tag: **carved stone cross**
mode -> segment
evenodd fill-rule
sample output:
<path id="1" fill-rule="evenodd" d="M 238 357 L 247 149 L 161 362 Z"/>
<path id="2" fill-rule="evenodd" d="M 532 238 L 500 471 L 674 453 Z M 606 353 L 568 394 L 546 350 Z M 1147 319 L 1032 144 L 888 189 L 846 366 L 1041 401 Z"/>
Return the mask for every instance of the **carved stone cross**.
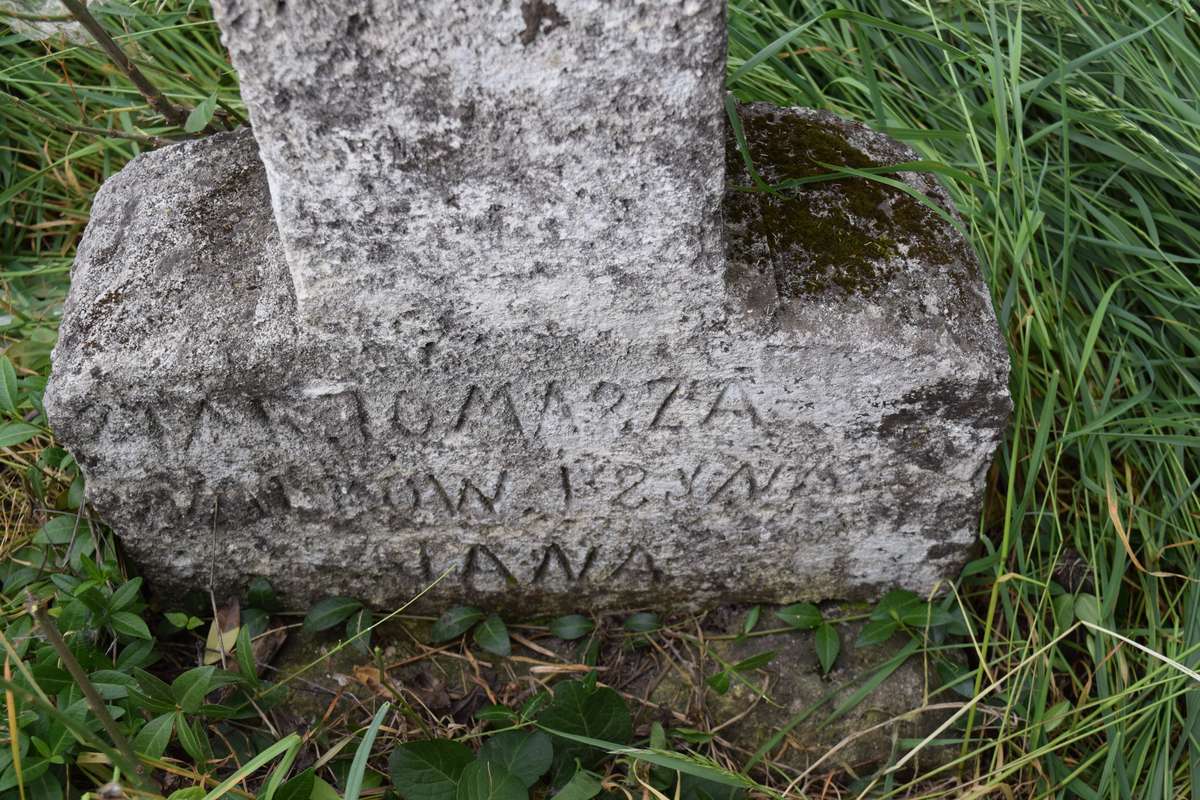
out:
<path id="1" fill-rule="evenodd" d="M 593 338 L 606 332 L 667 335 L 720 313 L 722 253 L 719 217 L 723 187 L 723 5 L 709 2 L 437 2 L 346 3 L 227 1 L 218 5 L 225 38 L 242 79 L 303 321 L 352 333 L 387 330 L 384 335 L 427 337 L 449 316 L 461 328 L 537 331 L 552 321 L 558 334 Z"/>
<path id="2" fill-rule="evenodd" d="M 1008 414 L 1007 357 L 973 254 L 951 224 L 907 193 L 861 178 L 808 183 L 802 190 L 755 191 L 724 128 L 724 4 L 718 0 L 454 0 L 438 2 L 223 0 L 217 10 L 255 129 L 172 146 L 138 158 L 102 188 L 78 253 L 47 403 L 54 426 L 86 470 L 89 497 L 158 585 L 203 585 L 212 573 L 229 593 L 259 574 L 296 600 L 336 592 L 391 605 L 441 578 L 434 593 L 521 607 L 868 597 L 894 585 L 925 591 L 960 566 L 975 532 L 985 470 Z M 827 173 L 831 161 L 859 168 L 916 160 L 913 152 L 863 127 L 817 112 L 752 105 L 739 108 L 751 157 L 768 184 Z M 928 176 L 903 171 L 899 177 L 949 210 L 947 194 Z"/>

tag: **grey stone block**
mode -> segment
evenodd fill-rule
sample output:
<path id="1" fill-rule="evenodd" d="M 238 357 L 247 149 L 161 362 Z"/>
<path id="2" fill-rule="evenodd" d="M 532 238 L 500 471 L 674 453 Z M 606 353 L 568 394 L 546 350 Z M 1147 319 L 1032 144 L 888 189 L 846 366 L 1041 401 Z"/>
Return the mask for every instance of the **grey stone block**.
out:
<path id="1" fill-rule="evenodd" d="M 687 321 L 715 316 L 720 306 L 724 2 L 558 0 L 554 3 L 442 0 L 438 3 L 219 1 L 216 8 L 257 134 L 303 321 L 321 328 L 419 338 L 449 313 L 461 324 L 514 328 L 542 327 L 552 317 L 558 330 L 588 338 L 605 331 L 640 332 L 652 327 L 667 336 Z"/>
<path id="2" fill-rule="evenodd" d="M 342 591 L 389 604 L 417 591 L 449 568 L 442 593 L 516 605 L 602 605 L 658 600 L 858 598 L 895 585 L 924 591 L 959 567 L 974 536 L 984 473 L 1008 412 L 1005 354 L 970 252 L 949 228 L 888 190 L 883 193 L 921 221 L 844 218 L 843 238 L 862 237 L 863 263 L 836 262 L 827 235 L 776 241 L 782 218 L 829 204 L 820 221 L 844 212 L 846 187 L 809 188 L 797 199 L 730 191 L 728 294 L 753 298 L 715 325 L 642 340 L 584 340 L 551 327 L 526 332 L 449 326 L 405 343 L 314 337 L 297 325 L 290 282 L 254 141 L 245 131 L 173 146 L 140 157 L 101 189 L 77 258 L 47 403 L 55 429 L 86 470 L 90 499 L 158 584 L 206 585 L 211 571 L 221 591 L 262 573 L 295 599 Z M 760 130 L 821 132 L 883 160 L 911 157 L 878 135 L 818 113 L 754 108 L 742 113 L 754 143 Z M 857 285 L 865 265 L 879 273 L 877 284 Z M 908 176 L 945 202 L 939 188 Z"/>
<path id="3" fill-rule="evenodd" d="M 264 152 L 245 130 L 143 154 L 102 187 L 78 252 L 46 404 L 56 431 L 86 471 L 89 498 L 159 586 L 207 584 L 223 593 L 262 573 L 295 600 L 340 592 L 391 605 L 442 577 L 435 594 L 519 607 L 868 597 L 895 585 L 924 592 L 959 568 L 974 537 L 984 474 L 1008 414 L 1007 355 L 970 247 L 945 219 L 900 190 L 859 179 L 811 183 L 794 192 L 758 192 L 720 131 L 720 3 L 665 4 L 562 2 L 532 29 L 500 3 L 472 19 L 465 3 L 448 3 L 444 21 L 409 7 L 354 18 L 350 9 L 291 1 L 280 19 L 274 5 L 227 0 L 221 13 Z M 769 182 L 823 173 L 822 161 L 861 167 L 910 161 L 916 154 L 867 129 L 818 112 L 743 107 L 749 150 Z M 401 127 L 379 127 L 391 111 L 358 107 L 383 90 L 396 92 Z M 925 174 L 898 174 L 949 214 L 946 192 Z M 428 64 L 412 64 L 411 41 L 420 35 Z M 426 89 L 401 87 L 396 76 L 407 68 Z M 328 111 L 342 86 L 348 120 Z"/>

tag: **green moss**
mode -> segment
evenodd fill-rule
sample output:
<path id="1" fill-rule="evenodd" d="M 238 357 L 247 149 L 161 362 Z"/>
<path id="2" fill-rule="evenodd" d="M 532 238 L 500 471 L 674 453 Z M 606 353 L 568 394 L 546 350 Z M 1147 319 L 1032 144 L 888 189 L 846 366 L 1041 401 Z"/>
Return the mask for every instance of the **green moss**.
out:
<path id="1" fill-rule="evenodd" d="M 942 224 L 932 212 L 907 193 L 872 180 L 853 178 L 815 183 L 773 193 L 760 192 L 744 193 L 727 205 L 732 227 L 740 233 L 730 245 L 740 248 L 754 240 L 765 242 L 770 253 L 776 290 L 780 299 L 836 293 L 868 296 L 887 287 L 899 265 L 902 250 L 931 264 L 946 264 L 949 255 L 931 241 L 930 228 Z M 769 184 L 827 174 L 831 165 L 862 169 L 881 165 L 850 144 L 835 123 L 797 117 L 782 111 L 743 110 L 742 119 L 749 150 L 756 167 Z M 727 139 L 727 158 L 730 165 L 742 162 L 731 134 Z M 733 282 L 741 276 L 729 275 Z"/>

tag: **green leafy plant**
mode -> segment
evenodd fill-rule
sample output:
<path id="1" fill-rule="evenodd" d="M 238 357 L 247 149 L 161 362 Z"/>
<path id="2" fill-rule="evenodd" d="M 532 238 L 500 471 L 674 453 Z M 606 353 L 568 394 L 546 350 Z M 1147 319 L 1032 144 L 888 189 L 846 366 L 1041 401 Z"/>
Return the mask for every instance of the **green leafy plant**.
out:
<path id="1" fill-rule="evenodd" d="M 650 612 L 637 612 L 626 618 L 623 627 L 628 631 L 635 633 L 649 633 L 661 628 L 661 622 L 659 617 L 656 613 Z"/>
<path id="2" fill-rule="evenodd" d="M 812 630 L 822 623 L 823 617 L 819 609 L 811 603 L 799 603 L 787 606 L 776 611 L 776 616 L 787 625 L 797 630 Z"/>
<path id="3" fill-rule="evenodd" d="M 498 614 L 487 614 L 478 608 L 467 606 L 458 606 L 447 610 L 434 624 L 431 630 L 431 640 L 440 643 L 455 639 L 473 630 L 473 639 L 481 648 L 496 655 L 507 656 L 511 653 L 511 643 L 507 626 Z"/>
<path id="4" fill-rule="evenodd" d="M 707 685 L 719 694 L 727 693 L 731 684 L 731 680 L 744 673 L 753 671 L 766 666 L 775 658 L 775 651 L 766 651 L 749 657 L 730 665 L 725 665 L 722 670 L 709 677 L 706 681 Z"/>
<path id="5" fill-rule="evenodd" d="M 585 616 L 577 614 L 572 614 L 558 617 L 552 620 L 549 625 L 550 632 L 558 638 L 568 641 L 573 641 L 581 638 L 592 632 L 595 628 L 594 622 Z"/>

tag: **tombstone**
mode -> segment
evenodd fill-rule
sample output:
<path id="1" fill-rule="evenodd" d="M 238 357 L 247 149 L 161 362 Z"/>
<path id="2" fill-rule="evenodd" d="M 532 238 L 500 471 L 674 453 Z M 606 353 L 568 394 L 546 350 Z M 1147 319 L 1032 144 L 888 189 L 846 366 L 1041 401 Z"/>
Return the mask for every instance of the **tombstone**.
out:
<path id="1" fill-rule="evenodd" d="M 261 574 L 293 601 L 344 593 L 389 606 L 418 595 L 528 608 L 872 597 L 893 586 L 925 592 L 957 573 L 975 537 L 985 474 L 1009 412 L 1007 354 L 973 253 L 955 228 L 947 194 L 928 174 L 897 173 L 933 204 L 878 182 L 850 178 L 757 192 L 725 119 L 723 2 L 455 1 L 436 5 L 224 0 L 217 9 L 254 127 L 144 153 L 102 187 L 76 259 L 46 402 L 52 425 L 86 472 L 88 497 L 155 585 L 234 591 Z M 823 113 L 753 104 L 738 111 L 756 173 L 769 187 L 827 172 L 829 162 L 861 168 L 915 161 L 916 154 L 881 135 Z"/>
<path id="2" fill-rule="evenodd" d="M 93 45 L 94 41 L 81 24 L 65 13 L 65 7 L 57 0 L 0 0 L 0 19 L 14 33 L 32 41 L 39 41 L 60 37 L 71 44 Z M 85 5 L 91 6 L 94 13 L 103 4 L 94 0 L 85 0 Z"/>

